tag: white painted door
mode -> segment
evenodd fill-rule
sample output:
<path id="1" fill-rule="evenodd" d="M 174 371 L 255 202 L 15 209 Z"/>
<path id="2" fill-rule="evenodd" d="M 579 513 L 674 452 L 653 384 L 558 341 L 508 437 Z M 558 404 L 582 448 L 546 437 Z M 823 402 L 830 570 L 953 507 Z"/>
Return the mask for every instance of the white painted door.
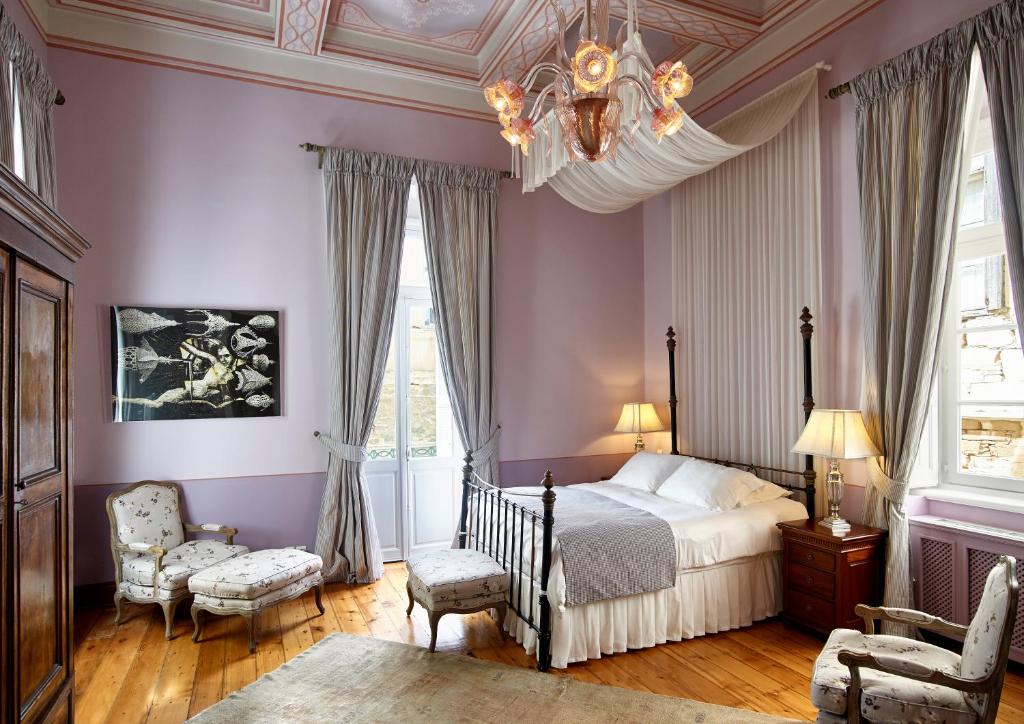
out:
<path id="1" fill-rule="evenodd" d="M 461 459 L 464 454 L 454 422 L 437 344 L 436 319 L 425 278 L 408 272 L 409 256 L 413 256 L 413 267 L 419 251 L 407 228 L 401 288 L 381 398 L 368 448 L 370 457 L 364 467 L 381 546 L 385 561 L 405 560 L 414 551 L 450 547 L 456 530 L 461 491 Z M 407 285 L 410 276 L 425 285 Z"/>

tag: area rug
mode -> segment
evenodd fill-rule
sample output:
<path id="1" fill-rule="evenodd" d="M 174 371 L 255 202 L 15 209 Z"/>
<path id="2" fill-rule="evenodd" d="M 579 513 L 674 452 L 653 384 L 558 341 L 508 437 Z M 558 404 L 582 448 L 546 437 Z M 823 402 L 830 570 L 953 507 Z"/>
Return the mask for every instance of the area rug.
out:
<path id="1" fill-rule="evenodd" d="M 540 722 L 698 722 L 702 724 L 783 722 L 790 721 L 752 712 L 614 687 L 583 683 L 564 676 L 473 659 L 469 656 L 443 653 L 430 654 L 425 649 L 404 644 L 335 632 L 282 666 L 190 719 L 198 724 L 258 724 L 284 722 Z"/>

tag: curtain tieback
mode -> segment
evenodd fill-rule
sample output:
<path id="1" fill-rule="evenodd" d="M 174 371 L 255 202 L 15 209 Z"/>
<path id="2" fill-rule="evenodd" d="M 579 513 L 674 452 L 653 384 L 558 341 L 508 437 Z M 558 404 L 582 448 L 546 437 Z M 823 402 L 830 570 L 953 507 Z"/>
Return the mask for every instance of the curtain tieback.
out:
<path id="1" fill-rule="evenodd" d="M 366 461 L 368 455 L 368 451 L 366 447 L 345 443 L 327 435 L 320 433 L 317 437 L 322 444 L 333 454 L 344 460 L 351 462 L 360 463 Z"/>
<path id="2" fill-rule="evenodd" d="M 477 468 L 489 463 L 491 459 L 497 455 L 497 447 L 501 429 L 499 425 L 491 434 L 487 440 L 471 452 L 473 459 L 473 467 Z"/>
<path id="3" fill-rule="evenodd" d="M 882 496 L 899 510 L 902 510 L 903 503 L 909 490 L 909 485 L 907 481 L 901 481 L 893 479 L 887 476 L 878 462 L 884 458 L 878 457 L 868 458 L 868 472 L 869 484 L 877 490 Z"/>

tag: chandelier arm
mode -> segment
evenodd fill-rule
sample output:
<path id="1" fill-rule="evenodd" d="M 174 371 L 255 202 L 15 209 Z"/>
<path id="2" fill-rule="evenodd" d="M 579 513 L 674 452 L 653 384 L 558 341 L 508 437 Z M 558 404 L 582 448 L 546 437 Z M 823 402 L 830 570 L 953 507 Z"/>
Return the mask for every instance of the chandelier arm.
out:
<path id="1" fill-rule="evenodd" d="M 565 69 L 557 64 L 549 62 L 542 62 L 532 67 L 528 72 L 522 84 L 524 94 L 529 93 L 541 72 L 548 70 L 555 72 L 557 76 L 561 76 L 565 74 Z"/>
<path id="2" fill-rule="evenodd" d="M 545 87 L 540 91 L 527 117 L 536 124 L 542 114 L 543 110 L 543 103 L 550 94 L 554 92 L 555 86 L 559 79 L 557 79 Z"/>
<path id="3" fill-rule="evenodd" d="M 618 59 L 618 63 L 620 64 L 625 60 L 629 58 L 636 58 L 639 62 L 643 69 L 647 72 L 648 76 L 652 76 L 655 69 L 652 62 L 648 56 L 637 51 L 628 51 L 630 52 L 620 53 Z"/>
<path id="4" fill-rule="evenodd" d="M 559 4 L 558 0 L 549 0 L 550 4 L 555 12 L 558 29 L 557 40 L 557 56 L 566 67 L 570 65 L 569 59 L 565 45 L 565 37 L 567 33 L 567 24 L 564 12 Z"/>
<path id="5" fill-rule="evenodd" d="M 643 97 L 648 103 L 652 109 L 658 108 L 662 105 L 660 101 L 654 94 L 650 87 L 640 79 L 634 75 L 630 74 L 623 74 L 618 77 L 618 82 L 629 83 L 635 86 L 640 90 Z"/>

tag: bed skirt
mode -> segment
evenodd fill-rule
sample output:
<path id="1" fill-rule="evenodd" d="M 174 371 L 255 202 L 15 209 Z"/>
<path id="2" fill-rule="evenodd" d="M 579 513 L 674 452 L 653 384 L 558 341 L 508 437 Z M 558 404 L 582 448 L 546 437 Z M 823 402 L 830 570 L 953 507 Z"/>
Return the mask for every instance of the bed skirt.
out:
<path id="1" fill-rule="evenodd" d="M 781 552 L 773 551 L 761 555 L 731 561 L 715 566 L 678 572 L 674 588 L 562 608 L 552 607 L 552 667 L 565 669 L 568 664 L 632 649 L 646 648 L 671 641 L 678 641 L 746 626 L 779 613 L 782 607 Z M 509 610 L 504 627 L 533 656 L 536 650 L 537 634 Z"/>

